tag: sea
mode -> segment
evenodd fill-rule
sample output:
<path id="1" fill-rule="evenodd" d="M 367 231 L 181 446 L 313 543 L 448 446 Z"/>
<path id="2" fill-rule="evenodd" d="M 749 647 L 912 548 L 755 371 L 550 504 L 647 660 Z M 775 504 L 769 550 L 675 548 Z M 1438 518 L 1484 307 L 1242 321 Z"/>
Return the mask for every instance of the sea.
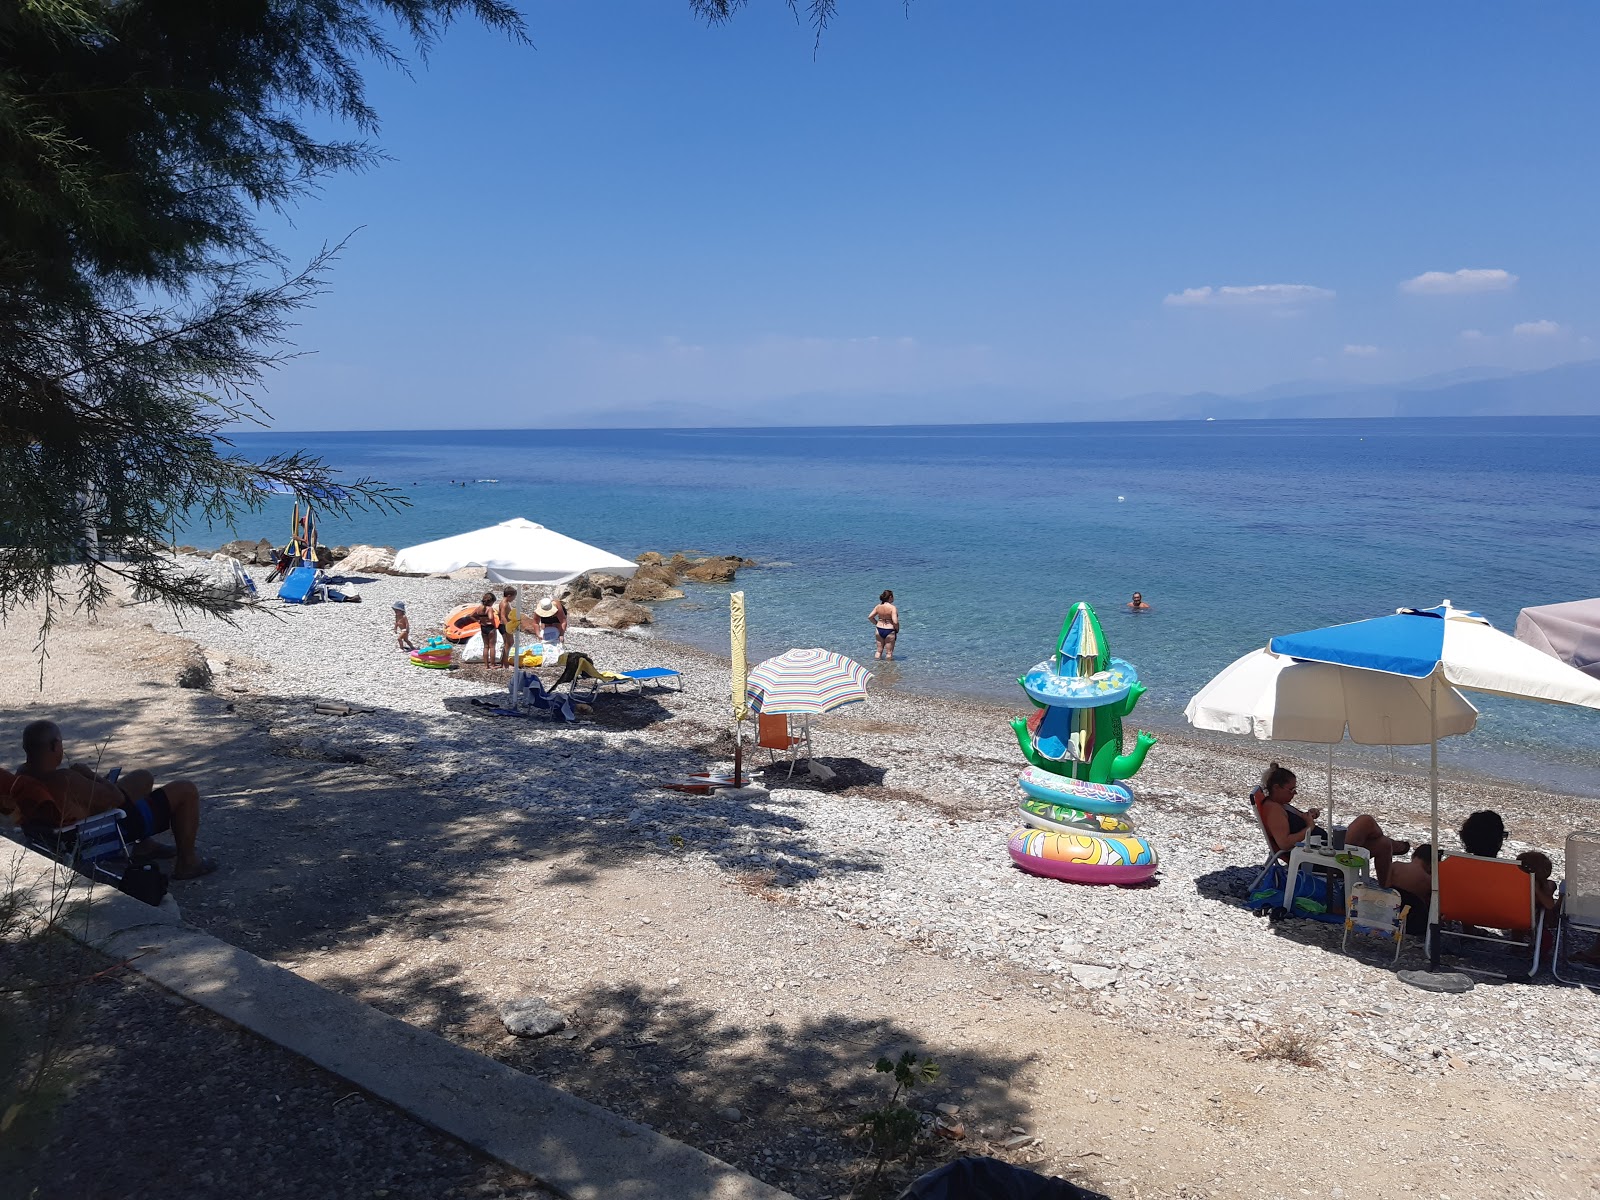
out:
<path id="1" fill-rule="evenodd" d="M 1149 689 L 1137 722 L 1156 729 L 1180 727 L 1186 701 L 1221 668 L 1275 635 L 1450 601 L 1512 631 L 1521 607 L 1600 595 L 1600 418 L 1225 421 L 811 428 L 240 433 L 232 440 L 248 456 L 300 449 L 319 455 L 347 481 L 369 476 L 399 487 L 410 506 L 320 519 L 321 541 L 405 546 L 522 516 L 630 558 L 647 551 L 742 555 L 761 564 L 737 576 L 747 599 L 752 660 L 791 647 L 823 646 L 870 661 L 874 642 L 867 615 L 883 589 L 893 589 L 904 627 L 894 663 L 873 663 L 874 686 L 1023 703 L 1016 676 L 1049 655 L 1068 607 L 1081 599 L 1095 606 L 1114 654 L 1133 663 Z M 1594 795 L 1600 794 L 1600 713 L 1474 696 L 1482 712 L 1475 732 L 1441 744 L 1445 767 Z M 654 605 L 658 635 L 727 653 L 729 588 L 686 585 L 687 599 Z M 230 536 L 288 538 L 292 503 L 285 497 L 230 529 L 182 530 L 183 541 L 218 543 Z M 1362 750 L 1345 743 L 1338 758 L 1416 769 L 1427 750 Z M 1124 606 L 1137 589 L 1152 609 L 1135 615 Z M 1293 756 L 1293 748 L 1261 746 L 1263 758 Z M 1327 751 L 1306 747 L 1301 757 L 1321 763 Z"/>

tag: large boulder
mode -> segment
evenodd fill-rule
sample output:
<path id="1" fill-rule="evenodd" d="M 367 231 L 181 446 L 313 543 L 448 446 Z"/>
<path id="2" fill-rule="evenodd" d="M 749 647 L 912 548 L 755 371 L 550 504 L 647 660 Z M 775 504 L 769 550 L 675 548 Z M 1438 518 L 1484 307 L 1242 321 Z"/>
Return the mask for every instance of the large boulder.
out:
<path id="1" fill-rule="evenodd" d="M 689 567 L 682 573 L 682 578 L 690 581 L 702 583 L 726 583 L 734 580 L 737 569 L 743 564 L 743 560 L 736 556 L 723 556 L 703 559 Z"/>
<path id="2" fill-rule="evenodd" d="M 448 578 L 457 581 L 481 581 L 487 578 L 486 568 L 479 566 L 468 566 L 448 573 Z"/>
<path id="3" fill-rule="evenodd" d="M 256 542 L 253 560 L 257 565 L 276 565 L 278 549 L 269 539 L 261 538 Z"/>
<path id="4" fill-rule="evenodd" d="M 216 553 L 237 562 L 244 563 L 254 563 L 257 551 L 258 543 L 250 540 L 240 539 L 225 543 Z"/>
<path id="5" fill-rule="evenodd" d="M 598 590 L 601 596 L 619 594 L 625 591 L 628 581 L 626 577 L 608 573 L 590 572 L 587 577 L 591 587 Z"/>
<path id="6" fill-rule="evenodd" d="M 206 597 L 221 600 L 238 600 L 246 593 L 246 586 L 236 559 L 220 550 L 210 560 L 197 568 L 196 574 L 200 589 Z"/>
<path id="7" fill-rule="evenodd" d="M 607 596 L 599 601 L 583 615 L 586 623 L 603 628 L 620 629 L 653 622 L 653 617 L 650 610 L 619 595 Z"/>
<path id="8" fill-rule="evenodd" d="M 576 596 L 564 598 L 563 602 L 568 610 L 569 615 L 580 616 L 585 615 L 600 603 L 600 598 L 596 596 Z"/>
<path id="9" fill-rule="evenodd" d="M 675 585 L 678 581 L 678 576 L 676 571 L 666 564 L 647 564 L 639 568 L 633 577 L 635 581 L 643 579 L 654 579 L 669 587 Z"/>
<path id="10" fill-rule="evenodd" d="M 395 561 L 395 550 L 391 547 L 382 547 L 365 544 L 357 544 L 350 547 L 348 552 L 340 562 L 341 573 L 347 574 L 379 574 L 391 572 Z"/>
<path id="11" fill-rule="evenodd" d="M 641 566 L 658 565 L 662 564 L 664 560 L 662 555 L 658 552 L 651 551 L 645 552 L 636 557 L 635 562 Z"/>
<path id="12" fill-rule="evenodd" d="M 683 592 L 658 578 L 637 576 L 630 581 L 622 594 L 626 600 L 638 602 L 651 602 L 682 598 Z"/>

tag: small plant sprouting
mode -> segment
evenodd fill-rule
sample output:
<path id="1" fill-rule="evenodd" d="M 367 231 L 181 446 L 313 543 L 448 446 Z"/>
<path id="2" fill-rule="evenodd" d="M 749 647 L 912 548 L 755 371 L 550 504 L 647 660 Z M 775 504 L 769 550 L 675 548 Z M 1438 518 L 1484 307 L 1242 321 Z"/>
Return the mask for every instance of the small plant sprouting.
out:
<path id="1" fill-rule="evenodd" d="M 893 1087 L 885 1104 L 880 1108 L 867 1112 L 863 1120 L 863 1128 L 877 1161 L 871 1180 L 874 1185 L 890 1161 L 908 1154 L 914 1147 L 921 1129 L 921 1115 L 906 1105 L 905 1099 L 917 1085 L 935 1082 L 940 1076 L 942 1068 L 935 1062 L 905 1050 L 897 1061 L 881 1056 L 875 1064 L 876 1073 L 893 1075 Z"/>

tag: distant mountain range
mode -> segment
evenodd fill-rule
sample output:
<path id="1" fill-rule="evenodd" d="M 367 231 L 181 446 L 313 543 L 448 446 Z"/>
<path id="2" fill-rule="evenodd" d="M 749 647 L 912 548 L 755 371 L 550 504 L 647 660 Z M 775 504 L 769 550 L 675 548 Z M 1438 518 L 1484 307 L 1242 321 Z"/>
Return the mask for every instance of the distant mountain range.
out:
<path id="1" fill-rule="evenodd" d="M 1372 385 L 1295 382 L 1233 397 L 1208 392 L 1183 395 L 1157 394 L 1133 397 L 1124 402 L 1124 412 L 1129 419 L 1196 419 L 1378 417 L 1600 415 L 1600 358 L 1534 371 L 1456 371 L 1393 384 Z"/>
<path id="2" fill-rule="evenodd" d="M 1241 395 L 1149 393 L 1112 402 L 1064 399 L 1033 392 L 972 389 L 929 395 L 806 394 L 761 403 L 757 412 L 741 407 L 665 400 L 599 412 L 573 410 L 570 423 L 593 428 L 649 428 L 831 426 L 1107 420 L 1247 419 L 1600 415 L 1600 358 L 1535 371 L 1461 370 L 1390 384 L 1330 383 L 1326 381 L 1292 381 Z"/>

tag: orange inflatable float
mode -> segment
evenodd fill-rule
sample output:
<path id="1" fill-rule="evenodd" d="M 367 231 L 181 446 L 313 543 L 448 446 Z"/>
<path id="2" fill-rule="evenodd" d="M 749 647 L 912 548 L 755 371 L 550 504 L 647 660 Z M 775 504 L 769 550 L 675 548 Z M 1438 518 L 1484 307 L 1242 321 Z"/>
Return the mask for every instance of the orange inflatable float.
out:
<path id="1" fill-rule="evenodd" d="M 445 621 L 443 634 L 446 640 L 457 645 L 465 643 L 479 632 L 480 621 L 477 614 L 483 607 L 479 604 L 463 605 L 452 612 Z"/>

